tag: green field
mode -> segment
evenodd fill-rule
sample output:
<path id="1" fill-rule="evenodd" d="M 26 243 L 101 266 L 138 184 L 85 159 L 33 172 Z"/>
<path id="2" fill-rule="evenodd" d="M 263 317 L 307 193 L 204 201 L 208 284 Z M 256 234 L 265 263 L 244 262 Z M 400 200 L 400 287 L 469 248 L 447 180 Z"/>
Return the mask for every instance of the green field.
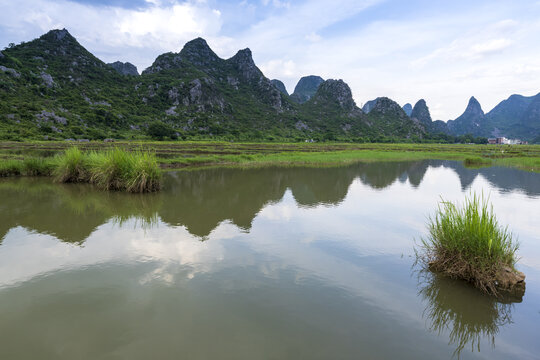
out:
<path id="1" fill-rule="evenodd" d="M 322 166 L 358 162 L 419 160 L 426 159 L 441 159 L 463 161 L 471 166 L 500 166 L 513 167 L 528 171 L 540 172 L 540 145 L 497 145 L 425 144 L 381 144 L 325 143 L 246 143 L 224 142 L 189 142 L 185 141 L 163 142 L 122 142 L 106 143 L 97 141 L 84 143 L 76 142 L 0 142 L 0 158 L 3 164 L 13 163 L 9 160 L 21 161 L 30 158 L 38 158 L 51 157 L 75 145 L 82 150 L 104 151 L 113 148 L 119 148 L 131 151 L 148 151 L 155 154 L 161 167 L 165 169 L 171 169 L 214 166 L 265 166 L 272 165 L 295 166 Z"/>

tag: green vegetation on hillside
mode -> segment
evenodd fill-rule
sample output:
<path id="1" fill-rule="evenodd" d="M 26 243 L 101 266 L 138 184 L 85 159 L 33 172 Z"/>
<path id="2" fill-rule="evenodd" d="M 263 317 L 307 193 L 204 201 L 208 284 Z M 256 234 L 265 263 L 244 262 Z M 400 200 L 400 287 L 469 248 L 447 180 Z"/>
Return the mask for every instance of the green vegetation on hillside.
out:
<path id="1" fill-rule="evenodd" d="M 454 142 L 475 140 L 430 133 L 413 122 L 400 108 L 387 111 L 384 107 L 397 105 L 391 102 L 367 115 L 357 108 L 347 85 L 342 80 L 327 80 L 314 89 L 309 101 L 299 104 L 282 92 L 257 68 L 248 49 L 241 50 L 231 59 L 221 59 L 211 50 L 203 39 L 196 39 L 187 43 L 179 53 L 166 53 L 159 56 L 152 65 L 140 75 L 122 75 L 87 51 L 65 30 L 54 30 L 32 41 L 10 47 L 2 51 L 0 78 L 0 140 L 16 141 L 80 139 L 101 140 L 108 138 L 120 140 L 157 140 L 180 139 L 184 140 L 297 142 L 301 141 L 378 142 Z"/>

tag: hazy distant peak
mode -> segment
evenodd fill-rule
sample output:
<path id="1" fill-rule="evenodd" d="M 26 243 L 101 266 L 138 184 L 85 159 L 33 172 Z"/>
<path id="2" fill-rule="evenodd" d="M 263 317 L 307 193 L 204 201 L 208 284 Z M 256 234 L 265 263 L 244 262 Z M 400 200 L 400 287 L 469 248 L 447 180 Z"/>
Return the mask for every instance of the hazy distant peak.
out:
<path id="1" fill-rule="evenodd" d="M 299 103 L 303 103 L 307 101 L 313 97 L 317 91 L 319 87 L 325 80 L 319 76 L 313 75 L 308 75 L 310 76 L 305 76 L 301 78 L 297 84 L 291 97 L 293 100 Z"/>
<path id="2" fill-rule="evenodd" d="M 478 114 L 484 115 L 484 112 L 478 100 L 473 96 L 470 99 L 467 107 L 464 114 L 469 114 L 480 115 Z"/>
<path id="3" fill-rule="evenodd" d="M 413 109 L 412 105 L 409 103 L 407 103 L 402 107 L 405 113 L 410 117 Z"/>

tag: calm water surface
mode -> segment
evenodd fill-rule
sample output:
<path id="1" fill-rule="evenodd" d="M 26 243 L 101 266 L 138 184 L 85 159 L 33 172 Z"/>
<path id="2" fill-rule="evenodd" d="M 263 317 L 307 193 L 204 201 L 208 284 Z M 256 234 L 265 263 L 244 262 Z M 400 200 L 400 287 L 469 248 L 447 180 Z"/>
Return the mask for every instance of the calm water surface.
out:
<path id="1" fill-rule="evenodd" d="M 397 163 L 365 164 L 323 169 L 278 168 L 245 170 L 219 169 L 166 173 L 163 192 L 144 196 L 95 191 L 89 185 L 58 185 L 47 179 L 0 180 L 0 359 L 427 359 L 468 358 L 503 359 L 540 359 L 540 175 L 502 168 L 466 169 L 456 162 L 427 161 Z M 426 235 L 425 220 L 434 211 L 441 196 L 451 201 L 462 200 L 471 189 L 489 194 L 500 221 L 518 235 L 521 244 L 519 269 L 528 274 L 525 296 L 496 299 L 484 296 L 468 285 L 417 271 L 414 266 L 414 240 Z"/>

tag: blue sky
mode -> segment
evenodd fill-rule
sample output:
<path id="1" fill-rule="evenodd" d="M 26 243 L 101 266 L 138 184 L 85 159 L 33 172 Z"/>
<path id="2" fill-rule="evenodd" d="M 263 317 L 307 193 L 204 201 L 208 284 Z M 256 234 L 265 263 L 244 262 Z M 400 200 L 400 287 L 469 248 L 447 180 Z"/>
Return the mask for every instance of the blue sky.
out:
<path id="1" fill-rule="evenodd" d="M 281 79 L 291 93 L 300 76 L 315 74 L 326 78 L 341 78 L 350 85 L 358 106 L 378 96 L 387 96 L 403 104 L 425 98 L 435 119 L 451 120 L 463 112 L 470 96 L 476 96 L 486 112 L 512 94 L 534 95 L 540 91 L 540 2 L 536 0 L 467 0 L 442 1 L 414 0 L 304 0 L 193 0 L 189 1 L 171 0 L 0 0 L 0 46 L 33 39 L 53 28 L 66 28 L 89 50 L 107 63 L 118 60 L 133 62 L 142 72 L 160 53 L 180 50 L 185 42 L 199 36 L 204 37 L 217 54 L 224 58 L 232 56 L 238 49 L 249 47 L 257 64 L 267 77 Z"/>

